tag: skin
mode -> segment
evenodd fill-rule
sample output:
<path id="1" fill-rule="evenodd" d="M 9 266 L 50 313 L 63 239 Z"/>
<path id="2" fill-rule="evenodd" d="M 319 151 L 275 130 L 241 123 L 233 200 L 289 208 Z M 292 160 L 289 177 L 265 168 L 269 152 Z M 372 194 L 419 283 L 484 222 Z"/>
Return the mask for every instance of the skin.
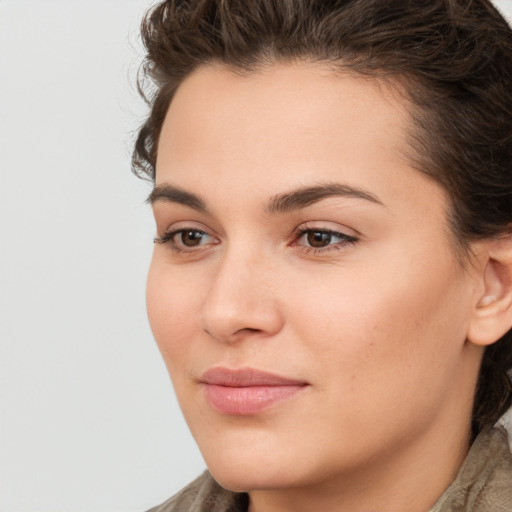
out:
<path id="1" fill-rule="evenodd" d="M 150 322 L 189 426 L 214 477 L 228 489 L 250 492 L 251 512 L 293 511 L 410 512 L 427 511 L 452 481 L 469 448 L 472 399 L 484 342 L 467 341 L 472 329 L 489 338 L 482 324 L 476 326 L 475 312 L 496 272 L 490 271 L 488 251 L 476 246 L 473 264 L 462 267 L 455 256 L 447 219 L 448 200 L 442 188 L 412 168 L 407 160 L 408 104 L 388 87 L 373 80 L 332 72 L 318 63 L 275 64 L 254 74 L 240 75 L 219 66 L 201 67 L 180 85 L 169 109 L 160 138 L 155 187 L 174 187 L 201 198 L 201 206 L 179 196 L 152 198 L 158 237 L 178 231 L 170 240 L 156 244 L 148 278 L 147 303 Z M 200 376 L 215 365 L 230 368 L 251 367 L 308 383 L 301 392 L 261 413 L 247 416 L 226 415 L 214 410 L 206 399 Z M 298 188 L 337 184 L 363 191 L 373 199 L 353 194 L 332 195 L 303 206 L 275 212 L 276 198 Z M 312 232 L 324 239 L 324 246 L 311 248 Z M 194 230 L 197 246 L 178 230 Z"/>

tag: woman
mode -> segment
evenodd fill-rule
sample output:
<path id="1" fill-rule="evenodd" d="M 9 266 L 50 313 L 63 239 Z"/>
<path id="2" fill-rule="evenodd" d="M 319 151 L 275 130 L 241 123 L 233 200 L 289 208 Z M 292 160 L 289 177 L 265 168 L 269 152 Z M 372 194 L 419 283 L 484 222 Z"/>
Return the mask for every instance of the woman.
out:
<path id="1" fill-rule="evenodd" d="M 151 114 L 139 133 L 134 156 L 134 169 L 155 181 L 150 198 L 158 230 L 148 281 L 147 300 L 150 323 L 174 385 L 183 413 L 210 470 L 155 511 L 349 511 L 353 512 L 512 511 L 512 459 L 505 430 L 496 423 L 511 404 L 512 322 L 512 30 L 486 0 L 416 1 L 202 0 L 161 2 L 148 14 L 141 30 L 148 52 L 143 76 L 155 80 Z"/>

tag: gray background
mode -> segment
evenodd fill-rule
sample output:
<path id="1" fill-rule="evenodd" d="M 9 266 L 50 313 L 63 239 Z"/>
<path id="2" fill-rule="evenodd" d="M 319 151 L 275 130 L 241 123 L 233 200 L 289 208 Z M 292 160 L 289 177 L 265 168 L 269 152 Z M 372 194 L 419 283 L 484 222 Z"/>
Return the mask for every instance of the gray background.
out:
<path id="1" fill-rule="evenodd" d="M 137 27 L 149 0 L 0 0 L 0 401 L 0 512 L 139 512 L 165 499 L 200 472 L 204 465 L 180 415 L 166 373 L 147 324 L 144 301 L 144 281 L 152 247 L 153 228 L 149 208 L 143 203 L 151 187 L 129 174 L 132 135 L 146 110 L 132 85 L 141 54 Z M 511 18 L 512 0 L 502 0 L 495 3 Z"/>

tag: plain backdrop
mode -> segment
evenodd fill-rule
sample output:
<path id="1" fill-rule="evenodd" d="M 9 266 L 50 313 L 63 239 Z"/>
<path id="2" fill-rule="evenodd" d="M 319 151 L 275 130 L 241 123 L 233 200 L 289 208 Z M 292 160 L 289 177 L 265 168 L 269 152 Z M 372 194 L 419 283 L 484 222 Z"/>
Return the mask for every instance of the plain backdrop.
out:
<path id="1" fill-rule="evenodd" d="M 0 0 L 0 465 L 0 512 L 141 512 L 169 497 L 205 467 L 182 418 L 146 319 L 144 299 L 145 276 L 150 257 L 154 230 L 149 209 L 144 203 L 151 186 L 130 174 L 130 155 L 134 132 L 146 111 L 134 88 L 135 74 L 142 57 L 137 25 L 151 0 Z M 495 2 L 511 18 L 512 0 Z"/>
<path id="2" fill-rule="evenodd" d="M 0 309 L 1 313 L 0 334 L 0 512 L 91 512 L 142 511 L 162 501 L 193 478 L 205 467 L 182 419 L 146 319 L 144 289 L 154 233 L 149 207 L 143 204 L 152 187 L 130 173 L 130 157 L 133 134 L 146 110 L 134 87 L 135 74 L 142 56 L 137 30 L 148 0 L 0 0 Z"/>

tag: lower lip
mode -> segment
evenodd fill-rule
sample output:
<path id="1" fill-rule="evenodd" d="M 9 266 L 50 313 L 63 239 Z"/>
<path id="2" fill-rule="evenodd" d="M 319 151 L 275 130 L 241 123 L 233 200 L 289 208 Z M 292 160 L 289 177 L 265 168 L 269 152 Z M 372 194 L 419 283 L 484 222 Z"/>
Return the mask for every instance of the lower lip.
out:
<path id="1" fill-rule="evenodd" d="M 210 384 L 205 384 L 205 392 L 206 398 L 210 405 L 217 411 L 225 414 L 238 416 L 251 415 L 264 411 L 272 407 L 278 403 L 291 397 L 303 390 L 305 386 L 301 385 L 256 386 L 244 387 L 233 387 Z"/>

